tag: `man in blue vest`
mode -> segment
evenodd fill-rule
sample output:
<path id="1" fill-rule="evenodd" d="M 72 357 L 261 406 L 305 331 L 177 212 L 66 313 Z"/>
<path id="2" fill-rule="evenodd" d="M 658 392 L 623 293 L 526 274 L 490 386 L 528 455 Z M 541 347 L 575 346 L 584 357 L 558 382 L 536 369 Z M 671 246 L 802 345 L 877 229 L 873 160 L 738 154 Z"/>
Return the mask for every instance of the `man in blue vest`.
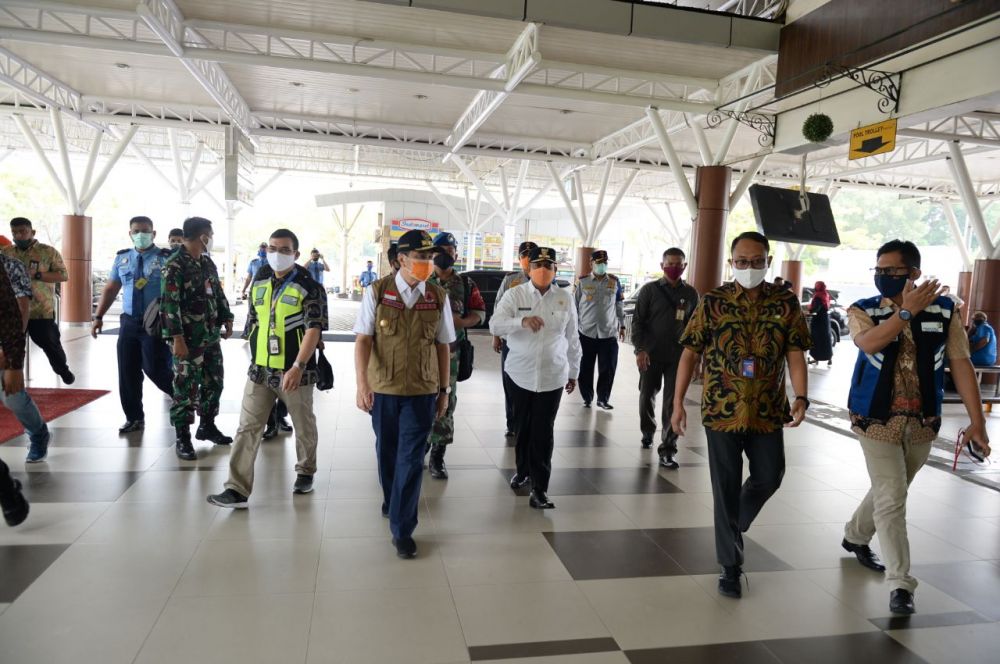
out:
<path id="1" fill-rule="evenodd" d="M 878 249 L 874 283 L 880 294 L 854 303 L 848 310 L 849 329 L 859 352 L 848 400 L 853 431 L 859 436 L 872 486 L 846 527 L 842 547 L 855 555 L 863 566 L 885 573 L 890 589 L 890 611 L 895 614 L 910 614 L 915 612 L 913 594 L 918 582 L 910 574 L 910 558 L 906 522 L 906 503 L 909 484 L 926 461 L 941 424 L 945 359 L 970 419 L 966 438 L 985 456 L 990 452 L 978 385 L 970 358 L 968 342 L 952 300 L 942 295 L 939 283 L 934 279 L 916 286 L 914 282 L 922 275 L 919 249 L 910 241 L 892 240 Z M 868 546 L 877 531 L 885 562 L 884 566 Z"/>
<path id="2" fill-rule="evenodd" d="M 208 502 L 225 508 L 246 508 L 254 483 L 254 466 L 263 431 L 276 398 L 280 398 L 287 406 L 296 430 L 297 474 L 292 493 L 305 494 L 313 491 L 318 433 L 313 406 L 313 390 L 318 378 L 315 351 L 328 324 L 326 297 L 321 286 L 312 279 L 307 269 L 295 264 L 299 256 L 297 236 L 290 230 L 278 229 L 269 238 L 266 265 L 257 271 L 252 287 L 245 337 L 249 340 L 252 358 L 243 397 L 240 422 L 231 455 L 229 478 L 222 493 L 208 496 Z"/>
<path id="3" fill-rule="evenodd" d="M 147 312 L 158 317 L 161 276 L 164 263 L 171 251 L 154 245 L 156 233 L 151 219 L 143 215 L 130 219 L 129 232 L 133 247 L 118 251 L 92 321 L 91 334 L 95 340 L 103 328 L 103 317 L 113 303 L 119 292 L 123 292 L 123 306 L 117 343 L 119 394 L 126 421 L 119 429 L 120 435 L 144 430 L 144 413 L 142 400 L 143 373 L 165 394 L 172 395 L 172 356 L 169 346 L 162 338 L 151 336 L 143 323 Z"/>

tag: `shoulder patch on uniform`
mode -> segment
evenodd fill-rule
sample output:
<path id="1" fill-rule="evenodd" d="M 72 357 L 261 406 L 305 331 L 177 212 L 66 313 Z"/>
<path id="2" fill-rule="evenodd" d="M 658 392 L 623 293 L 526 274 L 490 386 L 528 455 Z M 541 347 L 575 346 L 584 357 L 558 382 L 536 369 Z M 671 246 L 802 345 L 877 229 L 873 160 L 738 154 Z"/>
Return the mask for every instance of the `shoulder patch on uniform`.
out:
<path id="1" fill-rule="evenodd" d="M 128 253 L 128 252 L 132 250 L 130 248 L 126 248 L 120 250 L 116 252 L 116 255 L 120 255 Z"/>

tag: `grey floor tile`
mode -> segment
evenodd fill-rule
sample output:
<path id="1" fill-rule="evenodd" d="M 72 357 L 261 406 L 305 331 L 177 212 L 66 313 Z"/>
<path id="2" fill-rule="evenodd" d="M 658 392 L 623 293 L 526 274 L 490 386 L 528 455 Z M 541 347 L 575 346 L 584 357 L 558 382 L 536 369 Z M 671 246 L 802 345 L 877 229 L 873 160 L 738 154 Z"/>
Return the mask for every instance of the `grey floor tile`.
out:
<path id="1" fill-rule="evenodd" d="M 693 646 L 666 648 L 659 648 L 625 651 L 630 664 L 662 664 L 666 662 L 673 664 L 712 664 L 724 662 L 740 662 L 740 664 L 781 664 L 781 661 L 760 642 L 739 642 L 735 643 L 711 644 Z"/>
<path id="2" fill-rule="evenodd" d="M 11 603 L 25 590 L 67 549 L 69 545 L 52 544 L 50 545 L 26 545 L 0 546 L 0 603 Z"/>
<path id="3" fill-rule="evenodd" d="M 683 570 L 677 563 L 640 530 L 612 530 L 587 532 L 555 532 L 545 533 L 545 537 L 575 580 L 662 576 L 682 574 Z"/>
<path id="4" fill-rule="evenodd" d="M 13 476 L 21 480 L 25 495 L 31 503 L 48 503 L 113 502 L 123 495 L 136 481 L 142 473 L 133 471 L 111 473 L 31 471 L 26 473 L 14 472 Z"/>
<path id="5" fill-rule="evenodd" d="M 919 579 L 935 586 L 992 620 L 1000 621 L 1000 568 L 986 561 L 970 561 L 953 563 L 929 565 L 917 565 L 912 568 L 911 573 Z M 919 586 L 914 596 L 919 606 L 920 592 Z"/>
<path id="6" fill-rule="evenodd" d="M 716 561 L 716 555 L 714 527 L 690 528 L 648 529 L 644 533 L 682 567 L 685 573 L 693 575 L 719 572 L 719 565 Z M 766 572 L 791 570 L 792 567 L 757 543 L 748 535 L 744 535 L 744 569 L 748 572 Z"/>
<path id="7" fill-rule="evenodd" d="M 584 478 L 590 482 L 603 494 L 638 494 L 661 493 L 681 493 L 680 489 L 659 474 L 656 467 L 649 468 L 637 467 L 635 468 L 586 468 L 581 471 Z"/>
<path id="8" fill-rule="evenodd" d="M 868 663 L 875 664 L 922 664 L 926 661 L 889 636 L 880 632 L 764 641 L 764 645 L 782 662 L 792 663 L 805 662 L 812 664 L 842 664 L 847 661 L 856 664 Z"/>

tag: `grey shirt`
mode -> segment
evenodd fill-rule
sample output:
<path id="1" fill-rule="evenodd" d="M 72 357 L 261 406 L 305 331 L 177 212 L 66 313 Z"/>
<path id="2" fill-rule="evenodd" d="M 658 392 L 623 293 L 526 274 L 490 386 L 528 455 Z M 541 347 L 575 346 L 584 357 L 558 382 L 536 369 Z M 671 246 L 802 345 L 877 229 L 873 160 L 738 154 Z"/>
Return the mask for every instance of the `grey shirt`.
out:
<path id="1" fill-rule="evenodd" d="M 658 364 L 674 364 L 678 362 L 683 350 L 679 340 L 696 307 L 699 297 L 694 288 L 681 279 L 672 287 L 664 277 L 646 284 L 639 291 L 632 321 L 632 342 L 635 352 L 645 351 L 651 356 L 651 360 Z"/>
<path id="2" fill-rule="evenodd" d="M 580 333 L 590 338 L 604 339 L 617 337 L 620 329 L 624 327 L 624 298 L 622 285 L 616 276 L 608 274 L 601 277 L 590 275 L 580 278 L 574 294 L 578 313 Z"/>

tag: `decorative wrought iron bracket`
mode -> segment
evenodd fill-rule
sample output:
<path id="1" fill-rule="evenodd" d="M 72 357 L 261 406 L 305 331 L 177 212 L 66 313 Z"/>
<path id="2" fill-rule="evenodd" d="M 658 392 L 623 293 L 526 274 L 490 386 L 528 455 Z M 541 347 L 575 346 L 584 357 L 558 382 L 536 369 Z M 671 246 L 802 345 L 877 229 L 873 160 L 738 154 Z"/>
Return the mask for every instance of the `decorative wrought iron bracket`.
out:
<path id="1" fill-rule="evenodd" d="M 873 91 L 880 96 L 877 106 L 882 113 L 894 113 L 898 111 L 901 86 L 901 74 L 873 69 L 858 68 L 829 63 L 825 65 L 823 74 L 815 83 L 815 87 L 825 87 L 835 80 L 846 77 L 859 84 Z"/>
<path id="2" fill-rule="evenodd" d="M 727 118 L 735 120 L 759 132 L 758 142 L 763 148 L 773 144 L 775 135 L 776 120 L 774 116 L 759 113 L 734 111 L 722 109 L 717 109 L 707 114 L 707 125 L 711 128 L 717 127 Z"/>

